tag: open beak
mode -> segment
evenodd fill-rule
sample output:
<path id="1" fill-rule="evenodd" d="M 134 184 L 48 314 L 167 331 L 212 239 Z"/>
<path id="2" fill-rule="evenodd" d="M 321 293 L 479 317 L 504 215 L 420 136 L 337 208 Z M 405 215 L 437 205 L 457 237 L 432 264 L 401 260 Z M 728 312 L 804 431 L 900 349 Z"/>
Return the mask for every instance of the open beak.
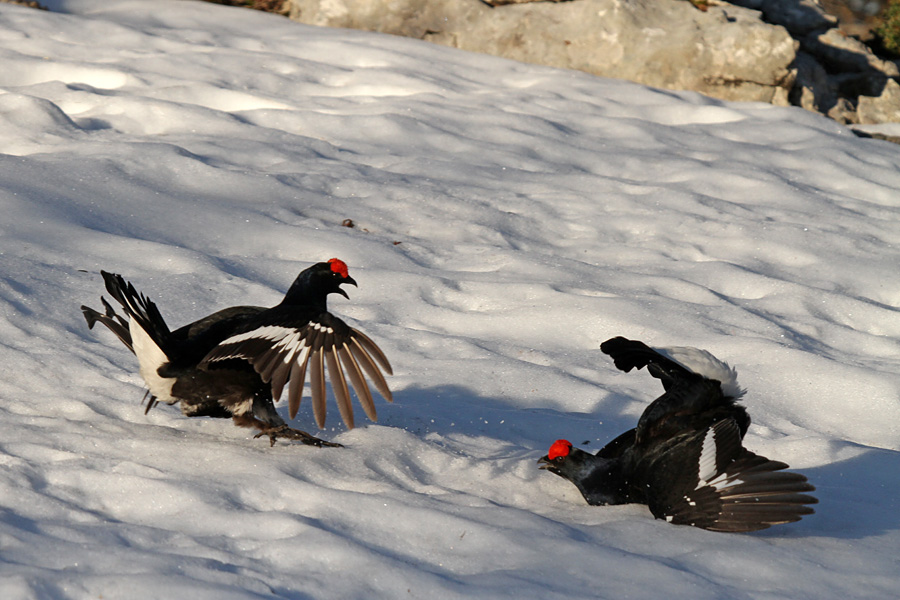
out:
<path id="1" fill-rule="evenodd" d="M 351 284 L 356 287 L 358 287 L 357 283 L 352 277 L 348 276 L 339 282 L 337 292 L 339 293 L 349 300 L 349 295 L 339 286 L 345 284 Z"/>
<path id="2" fill-rule="evenodd" d="M 545 455 L 536 462 L 540 465 L 539 469 L 547 471 L 557 475 L 562 476 L 558 466 L 553 460 L 549 459 L 549 456 Z"/>

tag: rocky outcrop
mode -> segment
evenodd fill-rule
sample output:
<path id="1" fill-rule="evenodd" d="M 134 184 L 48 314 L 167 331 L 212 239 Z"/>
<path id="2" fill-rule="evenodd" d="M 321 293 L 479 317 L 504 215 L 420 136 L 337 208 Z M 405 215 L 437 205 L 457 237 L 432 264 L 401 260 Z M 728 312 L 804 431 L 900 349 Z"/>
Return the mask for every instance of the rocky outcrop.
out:
<path id="1" fill-rule="evenodd" d="M 872 119 L 878 114 L 886 119 L 876 122 L 897 121 L 900 116 L 900 100 L 889 83 L 900 76 L 897 63 L 879 58 L 862 42 L 845 34 L 837 25 L 836 19 L 830 15 L 814 0 L 732 0 L 745 7 L 759 10 L 764 20 L 784 26 L 799 43 L 799 50 L 793 66 L 798 71 L 790 102 L 806 109 L 823 113 L 843 123 L 873 123 Z"/>
<path id="2" fill-rule="evenodd" d="M 796 44 L 784 28 L 763 23 L 757 12 L 730 5 L 714 6 L 704 12 L 681 0 L 576 0 L 561 3 L 545 2 L 516 3 L 492 7 L 478 0 L 293 0 L 291 18 L 310 24 L 370 30 L 416 38 L 458 48 L 497 55 L 526 62 L 581 70 L 607 77 L 623 78 L 662 88 L 694 90 L 723 99 L 754 100 L 786 104 L 793 81 L 792 63 Z"/>
<path id="3" fill-rule="evenodd" d="M 40 3 L 35 0 L 0 0 L 0 3 L 4 3 L 15 4 L 37 9 L 44 10 L 48 10 L 46 6 L 41 5 Z"/>
<path id="4" fill-rule="evenodd" d="M 858 124 L 874 124 L 891 122 L 896 123 L 900 122 L 900 86 L 895 79 L 888 79 L 878 97 L 860 96 L 856 112 Z"/>
<path id="5" fill-rule="evenodd" d="M 731 4 L 737 5 L 760 11 L 766 22 L 779 24 L 787 29 L 794 35 L 804 35 L 813 31 L 818 31 L 836 26 L 837 22 L 836 18 L 826 13 L 816 0 L 732 0 Z"/>
<path id="6" fill-rule="evenodd" d="M 782 105 L 791 104 L 828 115 L 844 123 L 869 122 L 873 119 L 900 120 L 900 96 L 896 82 L 900 75 L 896 63 L 878 58 L 861 42 L 840 32 L 835 18 L 825 13 L 816 0 L 737 0 L 703 3 L 703 11 L 687 0 L 582 0 L 537 2 L 525 0 L 291 0 L 290 18 L 309 24 L 369 30 L 417 38 L 449 46 L 544 65 L 581 70 L 601 76 L 627 79 L 656 87 L 695 91 L 726 100 L 761 101 Z"/>

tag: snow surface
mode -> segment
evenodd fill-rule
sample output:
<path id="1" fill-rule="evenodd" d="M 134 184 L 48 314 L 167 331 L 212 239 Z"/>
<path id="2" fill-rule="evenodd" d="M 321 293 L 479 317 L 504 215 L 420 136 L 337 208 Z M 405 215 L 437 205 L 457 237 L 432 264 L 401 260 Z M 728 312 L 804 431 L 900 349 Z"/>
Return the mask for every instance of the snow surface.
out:
<path id="1" fill-rule="evenodd" d="M 732 103 L 472 54 L 383 35 L 306 27 L 269 14 L 196 2 L 152 0 L 43 0 L 55 13 L 0 4 L 0 596 L 4 599 L 115 598 L 426 598 L 795 599 L 896 598 L 900 589 L 900 252 L 900 146 L 856 137 L 835 123 L 798 109 Z M 233 304 L 275 304 L 300 269 L 336 255 L 361 285 L 330 308 L 379 342 L 395 365 L 395 404 L 378 403 L 379 421 L 346 432 L 332 411 L 324 436 L 348 447 L 327 450 L 255 439 L 226 420 L 188 419 L 167 405 L 144 415 L 136 359 L 107 330 L 88 331 L 78 306 L 100 307 L 100 268 L 120 272 L 156 301 L 173 327 Z M 661 386 L 644 372 L 621 374 L 599 350 L 600 342 L 619 334 L 660 346 L 697 345 L 738 368 L 753 423 L 744 444 L 803 473 L 818 487 L 818 513 L 797 523 L 747 535 L 722 534 L 655 521 L 644 506 L 587 507 L 574 486 L 537 468 L 536 461 L 559 436 L 593 450 L 632 425 Z M 316 432 L 307 401 L 293 425 Z"/>

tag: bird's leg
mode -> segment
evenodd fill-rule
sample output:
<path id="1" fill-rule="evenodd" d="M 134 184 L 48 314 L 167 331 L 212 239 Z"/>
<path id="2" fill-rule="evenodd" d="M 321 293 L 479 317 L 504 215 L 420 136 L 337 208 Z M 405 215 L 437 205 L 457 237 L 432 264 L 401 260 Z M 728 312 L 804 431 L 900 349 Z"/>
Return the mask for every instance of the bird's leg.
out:
<path id="1" fill-rule="evenodd" d="M 258 434 L 254 436 L 254 440 L 265 435 L 269 437 L 270 441 L 270 445 L 274 446 L 276 439 L 281 438 L 302 442 L 303 444 L 321 447 L 343 447 L 341 444 L 329 442 L 316 437 L 303 431 L 291 428 L 278 418 L 280 422 L 270 423 L 257 418 L 250 414 L 245 414 L 241 415 L 233 415 L 233 421 L 237 426 L 254 428 L 259 430 Z"/>
<path id="2" fill-rule="evenodd" d="M 264 435 L 268 436 L 270 440 L 270 445 L 274 446 L 276 439 L 281 438 L 302 442 L 304 444 L 319 447 L 344 447 L 340 444 L 326 441 L 300 430 L 294 429 L 286 425 L 264 428 L 253 438 L 258 438 Z"/>
<path id="3" fill-rule="evenodd" d="M 240 415 L 233 415 L 233 420 L 237 426 L 250 427 L 260 430 L 255 439 L 265 435 L 269 437 L 271 446 L 274 446 L 276 439 L 281 438 L 302 442 L 304 444 L 319 447 L 344 447 L 340 444 L 325 441 L 308 433 L 289 427 L 278 414 L 271 399 L 271 391 L 266 383 L 256 394 L 252 406 L 252 412 L 246 412 Z"/>

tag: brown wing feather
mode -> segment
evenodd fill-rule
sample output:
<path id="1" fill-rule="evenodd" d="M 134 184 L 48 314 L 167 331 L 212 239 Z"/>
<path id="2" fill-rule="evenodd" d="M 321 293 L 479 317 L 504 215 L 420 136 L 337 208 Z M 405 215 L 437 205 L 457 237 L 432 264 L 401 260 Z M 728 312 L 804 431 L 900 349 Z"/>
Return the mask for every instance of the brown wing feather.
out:
<path id="1" fill-rule="evenodd" d="M 376 388 L 383 397 L 391 403 L 393 400 L 392 395 L 382 374 L 370 355 L 360 344 L 356 338 L 351 338 L 350 342 L 348 346 L 353 356 L 372 381 Z"/>
<path id="2" fill-rule="evenodd" d="M 331 346 L 329 349 L 325 350 L 325 356 L 327 363 L 329 375 L 337 404 L 342 419 L 349 429 L 354 428 L 354 419 L 352 406 L 350 401 L 349 392 L 335 347 Z"/>
<path id="3" fill-rule="evenodd" d="M 344 366 L 359 401 L 368 417 L 373 421 L 377 420 L 376 410 L 371 393 L 367 384 L 364 379 L 362 371 L 346 345 L 342 345 L 338 350 L 339 357 Z"/>
<path id="4" fill-rule="evenodd" d="M 306 372 L 310 357 L 310 351 L 308 345 L 302 352 L 302 354 L 294 363 L 291 369 L 288 394 L 289 415 L 291 419 L 295 418 L 301 402 L 306 376 Z"/>
<path id="5" fill-rule="evenodd" d="M 325 390 L 324 359 L 324 352 L 321 348 L 311 352 L 311 399 L 313 403 L 313 413 L 318 426 L 324 428 L 326 412 L 325 400 L 326 400 Z"/>
<path id="6" fill-rule="evenodd" d="M 351 328 L 351 337 L 357 340 L 363 348 L 365 348 L 378 362 L 383 370 L 389 375 L 393 374 L 391 365 L 382 351 L 373 340 L 357 329 Z"/>

